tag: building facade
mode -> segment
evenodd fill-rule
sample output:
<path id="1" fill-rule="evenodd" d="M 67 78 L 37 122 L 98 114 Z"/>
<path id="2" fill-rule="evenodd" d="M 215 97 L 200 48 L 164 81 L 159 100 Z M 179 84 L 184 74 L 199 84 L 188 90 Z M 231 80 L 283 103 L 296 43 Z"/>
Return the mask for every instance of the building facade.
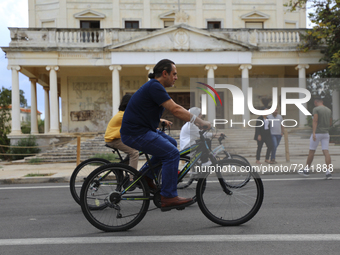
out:
<path id="1" fill-rule="evenodd" d="M 193 95 L 190 91 L 190 78 L 231 79 L 240 79 L 238 86 L 245 94 L 250 85 L 248 78 L 267 78 L 283 80 L 282 78 L 295 78 L 299 81 L 294 86 L 306 89 L 306 76 L 325 67 L 326 63 L 320 63 L 321 54 L 319 50 L 303 53 L 296 50 L 306 26 L 306 11 L 290 12 L 284 6 L 285 0 L 197 0 L 144 0 L 104 0 L 98 1 L 38 0 L 29 0 L 29 28 L 10 28 L 11 40 L 9 47 L 2 47 L 8 59 L 8 68 L 12 70 L 12 137 L 21 136 L 20 121 L 15 113 L 19 108 L 19 90 L 18 73 L 21 72 L 31 80 L 32 106 L 36 100 L 36 86 L 43 86 L 45 93 L 45 135 L 68 134 L 78 132 L 104 132 L 110 119 L 118 110 L 120 99 L 124 94 L 135 92 L 147 79 L 148 74 L 159 60 L 165 58 L 173 60 L 176 64 L 179 78 L 174 87 L 167 90 L 174 100 L 186 108 L 190 108 L 189 98 L 200 101 L 200 93 Z M 220 92 L 224 108 L 218 111 L 209 106 L 215 117 L 224 116 L 232 116 L 232 94 Z M 306 122 L 306 116 L 293 106 L 287 110 L 287 117 L 297 119 L 301 128 Z M 270 94 L 273 84 L 258 84 L 255 92 L 258 96 Z M 274 86 L 280 88 L 291 85 L 280 82 Z M 244 116 L 248 119 L 254 116 L 246 109 Z M 339 118 L 339 105 L 334 112 L 335 118 Z M 172 119 L 175 123 L 175 127 L 179 128 L 183 123 Z M 335 102 L 339 102 L 339 94 L 334 93 Z M 61 115 L 61 130 L 58 124 Z M 32 114 L 33 119 L 38 118 Z"/>

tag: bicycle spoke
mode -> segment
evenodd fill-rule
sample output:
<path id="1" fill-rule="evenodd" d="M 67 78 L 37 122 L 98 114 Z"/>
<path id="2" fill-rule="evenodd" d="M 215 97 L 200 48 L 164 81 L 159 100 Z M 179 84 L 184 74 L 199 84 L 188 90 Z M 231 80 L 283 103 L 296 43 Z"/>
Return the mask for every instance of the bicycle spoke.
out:
<path id="1" fill-rule="evenodd" d="M 120 231 L 129 229 L 136 225 L 146 214 L 150 200 L 146 184 L 142 179 L 134 184 L 139 186 L 134 189 L 130 188 L 124 189 L 124 183 L 128 182 L 130 177 L 136 177 L 138 173 L 132 168 L 126 165 L 120 164 L 108 164 L 97 169 L 89 176 L 83 186 L 81 194 L 82 208 L 84 214 L 91 224 L 99 229 L 110 232 L 111 231 Z M 111 180 L 116 180 L 114 181 L 106 181 L 106 179 Z M 101 178 L 101 182 L 97 180 Z"/>
<path id="2" fill-rule="evenodd" d="M 263 197 L 263 187 L 262 182 L 257 173 L 244 173 L 242 167 L 246 166 L 244 162 L 232 159 L 219 161 L 220 166 L 225 166 L 225 171 L 222 170 L 208 175 L 207 179 L 200 180 L 198 184 L 197 195 L 199 205 L 202 211 L 209 219 L 218 224 L 223 225 L 239 225 L 244 223 L 251 219 L 258 211 L 262 203 Z M 223 179 L 222 185 L 219 181 Z M 223 185 L 225 185 L 226 190 L 224 190 Z"/>
<path id="3" fill-rule="evenodd" d="M 76 167 L 71 176 L 70 181 L 70 191 L 72 195 L 72 196 L 77 203 L 80 204 L 80 193 L 82 185 L 85 181 L 88 175 L 97 168 L 103 165 L 110 163 L 109 161 L 104 159 L 98 158 L 92 158 L 83 162 Z"/>

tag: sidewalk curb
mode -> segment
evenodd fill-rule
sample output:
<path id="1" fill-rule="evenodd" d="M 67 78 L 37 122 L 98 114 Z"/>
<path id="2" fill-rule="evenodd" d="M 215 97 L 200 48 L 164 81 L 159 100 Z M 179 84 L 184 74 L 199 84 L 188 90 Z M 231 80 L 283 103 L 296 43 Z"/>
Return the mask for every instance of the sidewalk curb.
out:
<path id="1" fill-rule="evenodd" d="M 67 183 L 69 182 L 69 178 L 65 177 L 24 177 L 20 178 L 10 178 L 0 179 L 0 184 L 25 184 L 44 183 Z"/>

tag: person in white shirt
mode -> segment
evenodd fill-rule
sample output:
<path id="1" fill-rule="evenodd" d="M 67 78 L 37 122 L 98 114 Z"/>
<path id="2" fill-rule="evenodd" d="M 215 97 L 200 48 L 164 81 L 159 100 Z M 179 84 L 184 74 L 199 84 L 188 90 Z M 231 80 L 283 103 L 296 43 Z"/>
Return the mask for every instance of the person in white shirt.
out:
<path id="1" fill-rule="evenodd" d="M 283 119 L 281 115 L 279 114 L 278 113 L 278 109 L 276 109 L 272 114 L 267 116 L 267 118 L 273 120 L 271 124 L 270 122 L 271 127 L 270 128 L 272 139 L 272 146 L 273 144 L 271 155 L 271 163 L 277 163 L 275 159 L 276 157 L 276 151 L 278 146 L 279 146 L 281 139 L 284 134 L 284 128 L 281 123 L 282 123 Z"/>

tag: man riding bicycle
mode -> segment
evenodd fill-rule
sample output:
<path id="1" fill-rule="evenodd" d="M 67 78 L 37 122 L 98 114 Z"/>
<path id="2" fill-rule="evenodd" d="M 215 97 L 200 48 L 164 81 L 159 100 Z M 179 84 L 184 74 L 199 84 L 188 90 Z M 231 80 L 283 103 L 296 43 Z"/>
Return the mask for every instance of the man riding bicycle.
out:
<path id="1" fill-rule="evenodd" d="M 128 146 L 152 155 L 151 163 L 153 164 L 161 160 L 163 164 L 162 173 L 161 202 L 161 210 L 166 211 L 180 207 L 184 207 L 192 203 L 192 198 L 183 198 L 178 196 L 177 191 L 177 182 L 178 166 L 180 157 L 176 140 L 157 129 L 164 109 L 168 110 L 176 117 L 187 122 L 189 121 L 200 127 L 210 128 L 210 123 L 202 120 L 179 105 L 174 102 L 164 88 L 172 87 L 177 79 L 177 70 L 173 61 L 167 59 L 163 59 L 156 64 L 149 76 L 150 80 L 137 90 L 131 98 L 125 111 L 120 132 L 122 142 Z M 145 177 L 150 187 L 155 186 L 150 177 Z M 169 125 L 168 120 L 165 124 Z"/>

